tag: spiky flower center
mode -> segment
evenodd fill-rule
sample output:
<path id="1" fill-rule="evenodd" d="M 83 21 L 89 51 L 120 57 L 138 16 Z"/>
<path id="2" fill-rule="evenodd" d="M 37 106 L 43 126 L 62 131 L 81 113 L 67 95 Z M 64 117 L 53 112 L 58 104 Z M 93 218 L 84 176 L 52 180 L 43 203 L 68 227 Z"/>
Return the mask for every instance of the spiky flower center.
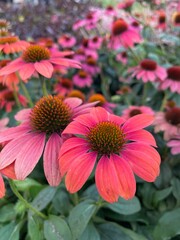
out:
<path id="1" fill-rule="evenodd" d="M 173 66 L 175 67 L 171 67 L 167 69 L 168 78 L 174 81 L 176 81 L 180 82 L 180 66 Z"/>
<path id="2" fill-rule="evenodd" d="M 98 42 L 98 39 L 100 39 L 96 36 L 92 38 L 92 40 L 94 43 Z"/>
<path id="3" fill-rule="evenodd" d="M 76 52 L 76 54 L 81 55 L 85 55 L 85 51 L 84 50 L 80 48 L 80 50 L 79 48 Z"/>
<path id="4" fill-rule="evenodd" d="M 145 60 L 141 61 L 140 66 L 141 64 L 141 68 L 143 68 L 145 70 L 152 71 L 156 70 L 157 66 L 157 63 L 155 61 L 148 59 L 143 59 Z"/>
<path id="5" fill-rule="evenodd" d="M 113 35 L 119 35 L 126 31 L 127 31 L 128 27 L 128 25 L 124 20 L 120 19 L 118 20 L 116 20 L 113 24 L 112 31 Z"/>
<path id="6" fill-rule="evenodd" d="M 22 59 L 26 62 L 40 62 L 42 60 L 46 60 L 50 58 L 50 51 L 46 48 L 42 46 L 37 45 L 33 45 L 28 47 L 27 48 L 24 52 L 22 56 Z"/>
<path id="7" fill-rule="evenodd" d="M 89 99 L 89 102 L 94 102 L 99 101 L 99 103 L 95 106 L 102 106 L 106 101 L 106 100 L 102 94 L 96 94 L 92 95 Z"/>
<path id="8" fill-rule="evenodd" d="M 90 142 L 91 150 L 94 151 L 95 151 L 99 153 L 100 154 L 106 154 L 108 155 L 114 153 L 119 153 L 119 152 L 122 148 L 125 142 L 125 136 L 123 132 L 119 126 L 116 123 L 112 122 L 105 121 L 105 122 L 98 123 L 97 125 L 90 130 L 90 132 L 87 137 L 89 144 Z"/>
<path id="9" fill-rule="evenodd" d="M 78 74 L 80 78 L 84 78 L 83 79 L 87 77 L 87 73 L 83 70 L 79 70 Z"/>
<path id="10" fill-rule="evenodd" d="M 174 15 L 174 19 L 173 17 L 174 20 L 175 25 L 176 24 L 180 24 L 180 12 L 176 12 Z"/>
<path id="11" fill-rule="evenodd" d="M 134 116 L 142 113 L 141 110 L 137 109 L 132 109 L 134 110 L 131 110 L 129 114 L 131 118 L 132 117 Z"/>
<path id="12" fill-rule="evenodd" d="M 176 126 L 180 126 L 180 107 L 175 107 L 173 108 L 172 108 L 165 113 L 165 117 L 167 121 L 171 124 Z"/>
<path id="13" fill-rule="evenodd" d="M 9 63 L 11 62 L 11 60 L 5 59 L 3 60 L 1 60 L 0 63 L 0 68 L 4 67 L 5 66 Z"/>
<path id="14" fill-rule="evenodd" d="M 3 94 L 3 98 L 8 102 L 14 101 L 15 99 L 14 100 L 14 95 L 12 91 L 8 91 Z"/>
<path id="15" fill-rule="evenodd" d="M 0 40 L 0 44 L 3 44 L 1 45 L 8 43 L 6 44 L 11 44 L 16 42 L 19 41 L 19 38 L 15 36 L 3 36 L 5 37 L 1 37 Z"/>
<path id="16" fill-rule="evenodd" d="M 87 48 L 89 43 L 89 40 L 87 39 L 83 39 L 82 43 L 83 47 Z"/>
<path id="17" fill-rule="evenodd" d="M 159 19 L 159 23 L 162 24 L 166 22 L 166 16 L 163 12 L 161 15 L 160 13 Z"/>
<path id="18" fill-rule="evenodd" d="M 87 64 L 93 66 L 97 65 L 96 64 L 96 60 L 91 56 L 88 56 L 86 60 Z"/>
<path id="19" fill-rule="evenodd" d="M 72 90 L 68 95 L 68 97 L 76 97 L 82 99 L 83 103 L 85 100 L 85 95 L 79 90 Z"/>
<path id="20" fill-rule="evenodd" d="M 43 132 L 47 134 L 51 134 L 55 132 L 59 133 L 63 131 L 65 128 L 70 122 L 72 118 L 72 112 L 69 106 L 65 103 L 63 101 L 60 97 L 56 96 L 52 96 L 50 95 L 40 99 L 36 104 L 32 110 L 30 117 L 31 126 L 34 131 Z"/>
<path id="21" fill-rule="evenodd" d="M 67 78 L 63 78 L 62 80 L 61 78 L 61 83 L 64 88 L 71 89 L 72 87 L 72 81 L 71 80 Z"/>

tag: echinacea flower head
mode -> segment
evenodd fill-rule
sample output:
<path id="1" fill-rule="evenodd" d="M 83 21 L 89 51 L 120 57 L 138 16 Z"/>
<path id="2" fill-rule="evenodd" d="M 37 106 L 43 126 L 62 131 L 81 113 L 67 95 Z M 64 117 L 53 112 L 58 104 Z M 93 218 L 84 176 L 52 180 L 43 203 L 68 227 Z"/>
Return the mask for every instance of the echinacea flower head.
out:
<path id="1" fill-rule="evenodd" d="M 90 87 L 92 84 L 93 80 L 90 74 L 82 69 L 78 71 L 78 73 L 73 76 L 73 81 L 74 85 L 76 85 L 78 87 L 82 88 L 86 87 Z"/>
<path id="2" fill-rule="evenodd" d="M 56 83 L 54 87 L 54 91 L 58 94 L 63 95 L 61 96 L 65 96 L 72 90 L 73 86 L 73 83 L 71 79 L 67 78 L 60 78 L 58 82 Z"/>
<path id="3" fill-rule="evenodd" d="M 169 140 L 174 136 L 179 134 L 180 132 L 180 107 L 176 107 L 178 106 L 167 109 L 167 111 L 163 112 L 157 112 L 155 116 L 155 120 L 153 124 L 155 125 L 154 127 L 154 131 L 157 132 L 163 131 L 164 133 L 164 138 L 165 140 Z"/>
<path id="4" fill-rule="evenodd" d="M 57 186 L 61 180 L 58 161 L 58 155 L 61 145 L 64 140 L 61 135 L 62 132 L 69 123 L 76 117 L 81 114 L 86 113 L 90 110 L 91 107 L 95 105 L 94 103 L 81 105 L 82 101 L 77 98 L 68 98 L 64 100 L 57 96 L 53 96 L 49 95 L 40 99 L 32 109 L 25 109 L 17 113 L 16 118 L 21 124 L 15 127 L 10 128 L 0 133 L 0 143 L 8 141 L 0 154 L 0 170 L 12 163 L 15 163 L 15 172 L 18 180 L 23 180 L 31 173 L 41 157 L 43 153 L 44 170 L 46 178 L 50 185 Z"/>
<path id="5" fill-rule="evenodd" d="M 179 25 L 180 27 L 180 11 L 176 12 L 175 12 L 172 17 L 173 24 L 178 27 Z"/>
<path id="6" fill-rule="evenodd" d="M 133 72 L 132 77 L 136 77 L 138 79 L 142 79 L 142 81 L 146 83 L 147 82 L 153 82 L 157 80 L 157 79 L 164 80 L 166 78 L 167 74 L 165 69 L 157 64 L 154 60 L 148 59 L 143 59 L 138 66 L 130 68 L 129 71 L 129 72 Z"/>
<path id="7" fill-rule="evenodd" d="M 158 12 L 158 17 L 157 22 L 158 20 L 157 27 L 157 28 L 164 29 L 166 28 L 166 13 L 162 10 Z"/>
<path id="8" fill-rule="evenodd" d="M 139 114 L 148 114 L 153 116 L 154 115 L 154 111 L 149 107 L 145 106 L 130 106 L 130 107 L 124 110 L 123 109 L 122 116 L 123 117 L 126 119 L 128 119 Z"/>
<path id="9" fill-rule="evenodd" d="M 174 155 L 180 154 L 180 134 L 179 134 L 175 136 L 167 143 L 167 146 L 171 148 L 171 152 L 173 156 Z"/>
<path id="10" fill-rule="evenodd" d="M 114 48 L 112 49 L 117 49 L 122 46 L 127 48 L 129 47 L 133 47 L 135 43 L 139 43 L 141 40 L 141 38 L 138 32 L 131 27 L 127 22 L 122 19 L 118 19 L 114 21 L 112 25 L 110 43 L 110 47 Z"/>
<path id="11" fill-rule="evenodd" d="M 39 74 L 47 78 L 51 78 L 54 70 L 54 67 L 57 66 L 69 68 L 70 67 L 77 68 L 81 68 L 79 62 L 64 57 L 74 53 L 69 51 L 59 52 L 55 50 L 51 51 L 43 46 L 37 45 L 31 45 L 23 52 L 22 56 L 13 61 L 7 66 L 1 69 L 0 72 L 0 76 L 5 75 L 18 71 L 20 76 L 23 80 L 25 80 L 29 78 L 34 74 Z"/>
<path id="12" fill-rule="evenodd" d="M 95 176 L 96 185 L 99 193 L 107 202 L 116 202 L 120 196 L 126 199 L 132 199 L 136 190 L 136 185 L 134 173 L 146 181 L 151 182 L 155 180 L 159 173 L 160 157 L 156 150 L 151 146 L 156 146 L 155 140 L 150 133 L 143 129 L 153 122 L 153 118 L 151 115 L 143 114 L 138 115 L 131 118 L 126 121 L 121 117 L 111 114 L 101 107 L 97 107 L 92 109 L 90 113 L 79 116 L 71 122 L 63 132 L 63 135 L 70 134 L 75 135 L 65 141 L 62 146 L 59 155 L 60 170 L 63 177 L 66 173 L 65 183 L 69 192 L 73 193 L 81 189 L 93 170 L 96 163 Z"/>
<path id="13" fill-rule="evenodd" d="M 65 34 L 63 35 L 58 38 L 58 43 L 62 46 L 60 47 L 67 48 L 72 48 L 76 43 L 76 38 L 67 34 Z"/>
<path id="14" fill-rule="evenodd" d="M 73 90 L 72 90 L 68 93 L 67 97 L 73 97 L 80 98 L 84 103 L 85 99 L 85 95 L 82 91 L 75 89 Z"/>
<path id="15" fill-rule="evenodd" d="M 167 69 L 167 78 L 162 81 L 161 80 L 160 89 L 164 90 L 169 88 L 171 92 L 176 92 L 180 94 L 180 66 L 174 66 Z"/>
<path id="16" fill-rule="evenodd" d="M 4 36 L 0 37 L 0 52 L 2 52 L 6 54 L 10 54 L 22 52 L 24 50 L 29 46 L 29 43 L 25 41 L 21 40 L 16 36 L 10 35 L 6 36 Z"/>
<path id="17" fill-rule="evenodd" d="M 85 59 L 85 63 L 82 64 L 82 68 L 89 73 L 89 74 L 94 75 L 100 72 L 100 69 L 98 65 L 97 64 L 97 59 L 96 59 L 92 56 L 87 56 L 86 61 Z"/>

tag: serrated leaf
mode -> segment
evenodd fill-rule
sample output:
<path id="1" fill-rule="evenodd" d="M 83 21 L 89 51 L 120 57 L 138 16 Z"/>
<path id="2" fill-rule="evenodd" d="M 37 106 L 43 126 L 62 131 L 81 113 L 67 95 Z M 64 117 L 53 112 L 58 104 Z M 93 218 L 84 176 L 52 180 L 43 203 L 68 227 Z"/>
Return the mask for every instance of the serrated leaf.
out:
<path id="1" fill-rule="evenodd" d="M 166 213 L 160 218 L 156 227 L 155 226 L 154 235 L 154 239 L 163 240 L 168 240 L 174 237 L 179 234 L 180 234 L 180 208 L 176 209 L 173 209 L 175 210 Z"/>
<path id="2" fill-rule="evenodd" d="M 137 197 L 132 198 L 134 199 L 128 200 L 124 200 L 123 198 L 119 198 L 118 202 L 111 204 L 108 203 L 103 206 L 107 207 L 112 210 L 120 214 L 128 215 L 131 214 L 135 213 L 139 211 L 140 211 L 141 208 L 140 203 Z"/>
<path id="3" fill-rule="evenodd" d="M 85 230 L 81 236 L 78 240 L 92 240 L 90 239 L 95 240 L 101 240 L 100 237 L 100 236 L 97 230 L 92 222 L 90 222 L 87 226 Z"/>
<path id="4" fill-rule="evenodd" d="M 73 239 L 75 240 L 75 239 L 79 238 L 85 229 L 88 223 L 92 216 L 95 212 L 97 208 L 97 207 L 94 203 L 94 202 L 90 200 L 85 200 L 87 201 L 82 202 L 74 207 L 71 211 L 69 217 L 68 221 L 73 235 Z"/>
<path id="5" fill-rule="evenodd" d="M 72 235 L 68 225 L 67 224 L 63 219 L 57 216 L 50 215 L 49 220 L 46 220 L 44 223 L 44 235 L 46 240 L 72 240 Z"/>

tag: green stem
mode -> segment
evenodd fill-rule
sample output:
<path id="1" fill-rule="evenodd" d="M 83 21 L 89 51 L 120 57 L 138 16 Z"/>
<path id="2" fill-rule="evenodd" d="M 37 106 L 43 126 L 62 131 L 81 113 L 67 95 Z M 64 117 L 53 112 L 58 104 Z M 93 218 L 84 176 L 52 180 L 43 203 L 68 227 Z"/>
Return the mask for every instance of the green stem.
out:
<path id="1" fill-rule="evenodd" d="M 18 97 L 17 91 L 16 91 L 14 83 L 12 85 L 13 89 L 13 93 L 15 101 L 19 109 L 21 109 L 21 105 Z"/>
<path id="2" fill-rule="evenodd" d="M 46 84 L 46 80 L 44 77 L 42 80 L 42 91 L 44 96 L 48 96 L 48 93 Z"/>
<path id="3" fill-rule="evenodd" d="M 21 195 L 17 189 L 15 184 L 14 184 L 13 180 L 9 179 L 9 183 L 11 188 L 13 192 L 22 203 L 24 203 L 24 205 L 25 205 L 27 209 L 29 209 L 39 216 L 44 219 L 48 219 L 48 217 L 44 214 L 40 212 L 30 204 L 25 200 L 27 199 L 24 199 L 22 195 Z"/>
<path id="4" fill-rule="evenodd" d="M 75 206 L 79 203 L 79 198 L 77 193 L 75 193 L 72 195 L 72 199 Z"/>
<path id="5" fill-rule="evenodd" d="M 145 105 L 147 96 L 148 88 L 148 83 L 145 83 L 144 85 L 143 92 L 142 101 L 142 105 Z"/>
<path id="6" fill-rule="evenodd" d="M 136 54 L 133 50 L 133 49 L 129 47 L 128 49 L 131 53 L 134 58 L 134 60 L 135 60 L 138 65 L 141 60 Z"/>
<path id="7" fill-rule="evenodd" d="M 20 80 L 20 85 L 24 93 L 24 94 L 28 100 L 29 106 L 32 108 L 34 105 L 32 101 L 31 97 L 24 83 Z"/>
<path id="8" fill-rule="evenodd" d="M 160 109 L 160 111 L 163 111 L 167 101 L 168 95 L 167 97 L 167 92 L 165 90 L 164 95 Z"/>

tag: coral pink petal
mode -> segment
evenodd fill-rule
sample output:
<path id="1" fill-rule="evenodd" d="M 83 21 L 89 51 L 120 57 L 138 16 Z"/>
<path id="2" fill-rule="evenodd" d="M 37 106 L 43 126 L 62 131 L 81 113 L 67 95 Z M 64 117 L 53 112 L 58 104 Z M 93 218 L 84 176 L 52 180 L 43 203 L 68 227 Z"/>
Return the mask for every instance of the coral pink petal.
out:
<path id="1" fill-rule="evenodd" d="M 18 59 L 12 62 L 8 65 L 4 67 L 0 70 L 0 76 L 9 74 L 17 71 L 23 67 L 23 66 L 27 64 L 25 63 L 20 59 Z"/>
<path id="2" fill-rule="evenodd" d="M 13 127 L 3 131 L 4 132 L 0 132 L 0 143 L 2 143 L 6 141 L 8 141 L 15 138 L 19 138 L 19 136 L 24 134 L 28 132 L 30 129 L 30 127 L 24 124 L 21 124 L 21 125 L 17 127 Z"/>
<path id="3" fill-rule="evenodd" d="M 29 134 L 25 134 L 27 135 L 20 136 L 19 138 L 15 138 L 15 139 L 11 141 L 7 144 L 5 146 L 2 150 L 0 154 L 0 169 L 2 169 L 6 167 L 12 163 L 17 157 L 17 156 L 21 151 L 26 143 L 27 142 L 28 142 L 30 137 Z"/>
<path id="4" fill-rule="evenodd" d="M 26 64 L 19 70 L 19 74 L 23 81 L 24 80 L 25 80 L 31 77 L 35 71 L 34 64 L 32 63 L 28 63 Z"/>
<path id="5" fill-rule="evenodd" d="M 35 68 L 37 72 L 41 74 L 42 75 L 47 78 L 51 78 L 52 76 L 53 71 L 54 69 L 51 63 L 47 61 L 43 61 L 39 62 L 36 62 L 34 65 Z"/>
<path id="6" fill-rule="evenodd" d="M 85 144 L 85 146 L 80 145 L 82 146 L 79 146 L 75 148 L 73 148 L 61 156 L 59 158 L 59 163 L 61 175 L 63 177 L 64 175 L 68 170 L 71 166 L 71 165 L 75 160 L 76 162 L 76 158 L 81 155 L 85 153 L 89 150 L 89 146 L 88 148 Z"/>
<path id="7" fill-rule="evenodd" d="M 30 108 L 28 109 L 24 109 L 18 112 L 14 117 L 16 120 L 21 122 L 29 119 L 30 112 L 33 110 Z"/>
<path id="8" fill-rule="evenodd" d="M 44 133 L 40 133 L 42 134 L 29 134 L 29 141 L 28 141 L 24 144 L 23 148 L 19 153 L 17 156 L 15 163 L 15 172 L 18 180 L 24 180 L 32 171 L 36 165 L 40 158 L 43 152 L 44 147 L 45 143 L 45 137 L 46 137 Z"/>
<path id="9" fill-rule="evenodd" d="M 153 157 L 148 155 L 144 149 L 144 152 L 128 150 L 121 153 L 122 158 L 123 158 L 127 161 L 128 161 L 131 166 L 134 173 L 138 176 L 146 181 L 151 182 L 155 181 L 155 180 L 159 174 L 159 164 Z"/>
<path id="10" fill-rule="evenodd" d="M 3 127 L 4 127 L 8 124 L 9 120 L 9 118 L 4 118 L 0 120 L 0 128 Z"/>
<path id="11" fill-rule="evenodd" d="M 48 182 L 51 186 L 58 186 L 61 180 L 58 157 L 59 155 L 59 151 L 62 144 L 62 140 L 60 136 L 56 133 L 53 133 L 48 140 L 45 147 L 43 159 L 44 166 L 44 170 L 46 178 Z"/>
<path id="12" fill-rule="evenodd" d="M 80 115 L 80 114 L 84 114 L 89 113 L 92 108 L 93 107 L 99 102 L 98 101 L 94 102 L 85 104 L 81 104 L 83 105 L 77 107 L 77 108 L 74 109 L 73 117 L 76 117 Z"/>
<path id="13" fill-rule="evenodd" d="M 62 133 L 63 135 L 66 134 L 74 134 L 87 135 L 89 133 L 89 129 L 85 126 L 78 122 L 74 121 L 72 122 L 66 127 Z"/>
<path id="14" fill-rule="evenodd" d="M 111 114 L 109 116 L 109 121 L 112 122 L 117 123 L 115 124 L 122 125 L 125 121 L 125 119 L 121 117 Z"/>
<path id="15" fill-rule="evenodd" d="M 96 122 L 93 117 L 89 114 L 85 114 L 81 115 L 76 118 L 75 119 L 76 122 L 78 122 L 83 125 L 89 128 L 91 128 L 95 126 L 96 124 Z"/>
<path id="16" fill-rule="evenodd" d="M 135 116 L 128 119 L 125 123 L 122 128 L 125 133 L 136 131 L 138 130 L 146 127 L 153 123 L 154 119 L 155 118 L 151 115 L 147 114 L 139 114 Z"/>
<path id="17" fill-rule="evenodd" d="M 115 187 L 119 188 L 119 195 L 125 199 L 127 200 L 133 198 L 135 194 L 136 188 L 136 183 L 134 175 L 132 170 L 128 162 L 123 159 L 117 155 L 116 154 L 112 154 L 111 158 L 111 162 L 112 160 L 115 167 L 117 176 L 118 176 L 119 182 L 118 186 Z"/>
<path id="18" fill-rule="evenodd" d="M 1 173 L 7 177 L 12 179 L 16 179 L 15 171 L 14 166 L 14 161 L 13 163 L 9 165 L 3 169 L 2 168 Z"/>
<path id="19" fill-rule="evenodd" d="M 75 148 L 81 146 L 88 146 L 88 144 L 86 140 L 82 138 L 72 137 L 70 138 L 64 142 L 60 150 L 59 155 L 60 156 L 62 155 L 73 148 Z"/>
<path id="20" fill-rule="evenodd" d="M 109 117 L 109 114 L 104 108 L 100 107 L 95 107 L 97 108 L 93 108 L 90 113 L 91 113 L 91 114 L 95 120 L 97 124 L 98 123 L 104 121 L 108 121 Z"/>
<path id="21" fill-rule="evenodd" d="M 72 109 L 73 109 L 80 105 L 81 103 L 82 105 L 82 100 L 79 98 L 73 97 L 75 98 L 71 97 L 73 98 L 66 98 L 64 101 L 64 103 L 68 104 Z"/>
<path id="22" fill-rule="evenodd" d="M 3 198 L 5 195 L 5 186 L 4 181 L 0 173 L 0 198 Z"/>
<path id="23" fill-rule="evenodd" d="M 154 138 L 151 133 L 150 133 L 147 131 L 143 129 L 142 130 L 138 130 L 134 132 L 130 132 L 126 134 L 126 139 L 129 140 L 134 141 L 141 142 L 145 144 L 151 145 L 155 147 L 157 146 L 156 143 L 156 142 Z"/>
<path id="24" fill-rule="evenodd" d="M 120 192 L 119 185 L 119 180 L 117 174 L 112 158 L 109 159 L 107 156 L 102 156 L 97 165 L 95 173 L 95 179 L 97 188 L 100 195 L 107 201 L 111 203 L 118 201 L 119 196 Z"/>
<path id="25" fill-rule="evenodd" d="M 90 175 L 94 167 L 96 161 L 97 155 L 95 152 L 89 152 L 79 156 L 72 164 L 68 170 L 65 181 L 66 186 L 69 192 L 73 193 L 76 192 L 81 189 L 81 188 L 84 184 Z"/>

